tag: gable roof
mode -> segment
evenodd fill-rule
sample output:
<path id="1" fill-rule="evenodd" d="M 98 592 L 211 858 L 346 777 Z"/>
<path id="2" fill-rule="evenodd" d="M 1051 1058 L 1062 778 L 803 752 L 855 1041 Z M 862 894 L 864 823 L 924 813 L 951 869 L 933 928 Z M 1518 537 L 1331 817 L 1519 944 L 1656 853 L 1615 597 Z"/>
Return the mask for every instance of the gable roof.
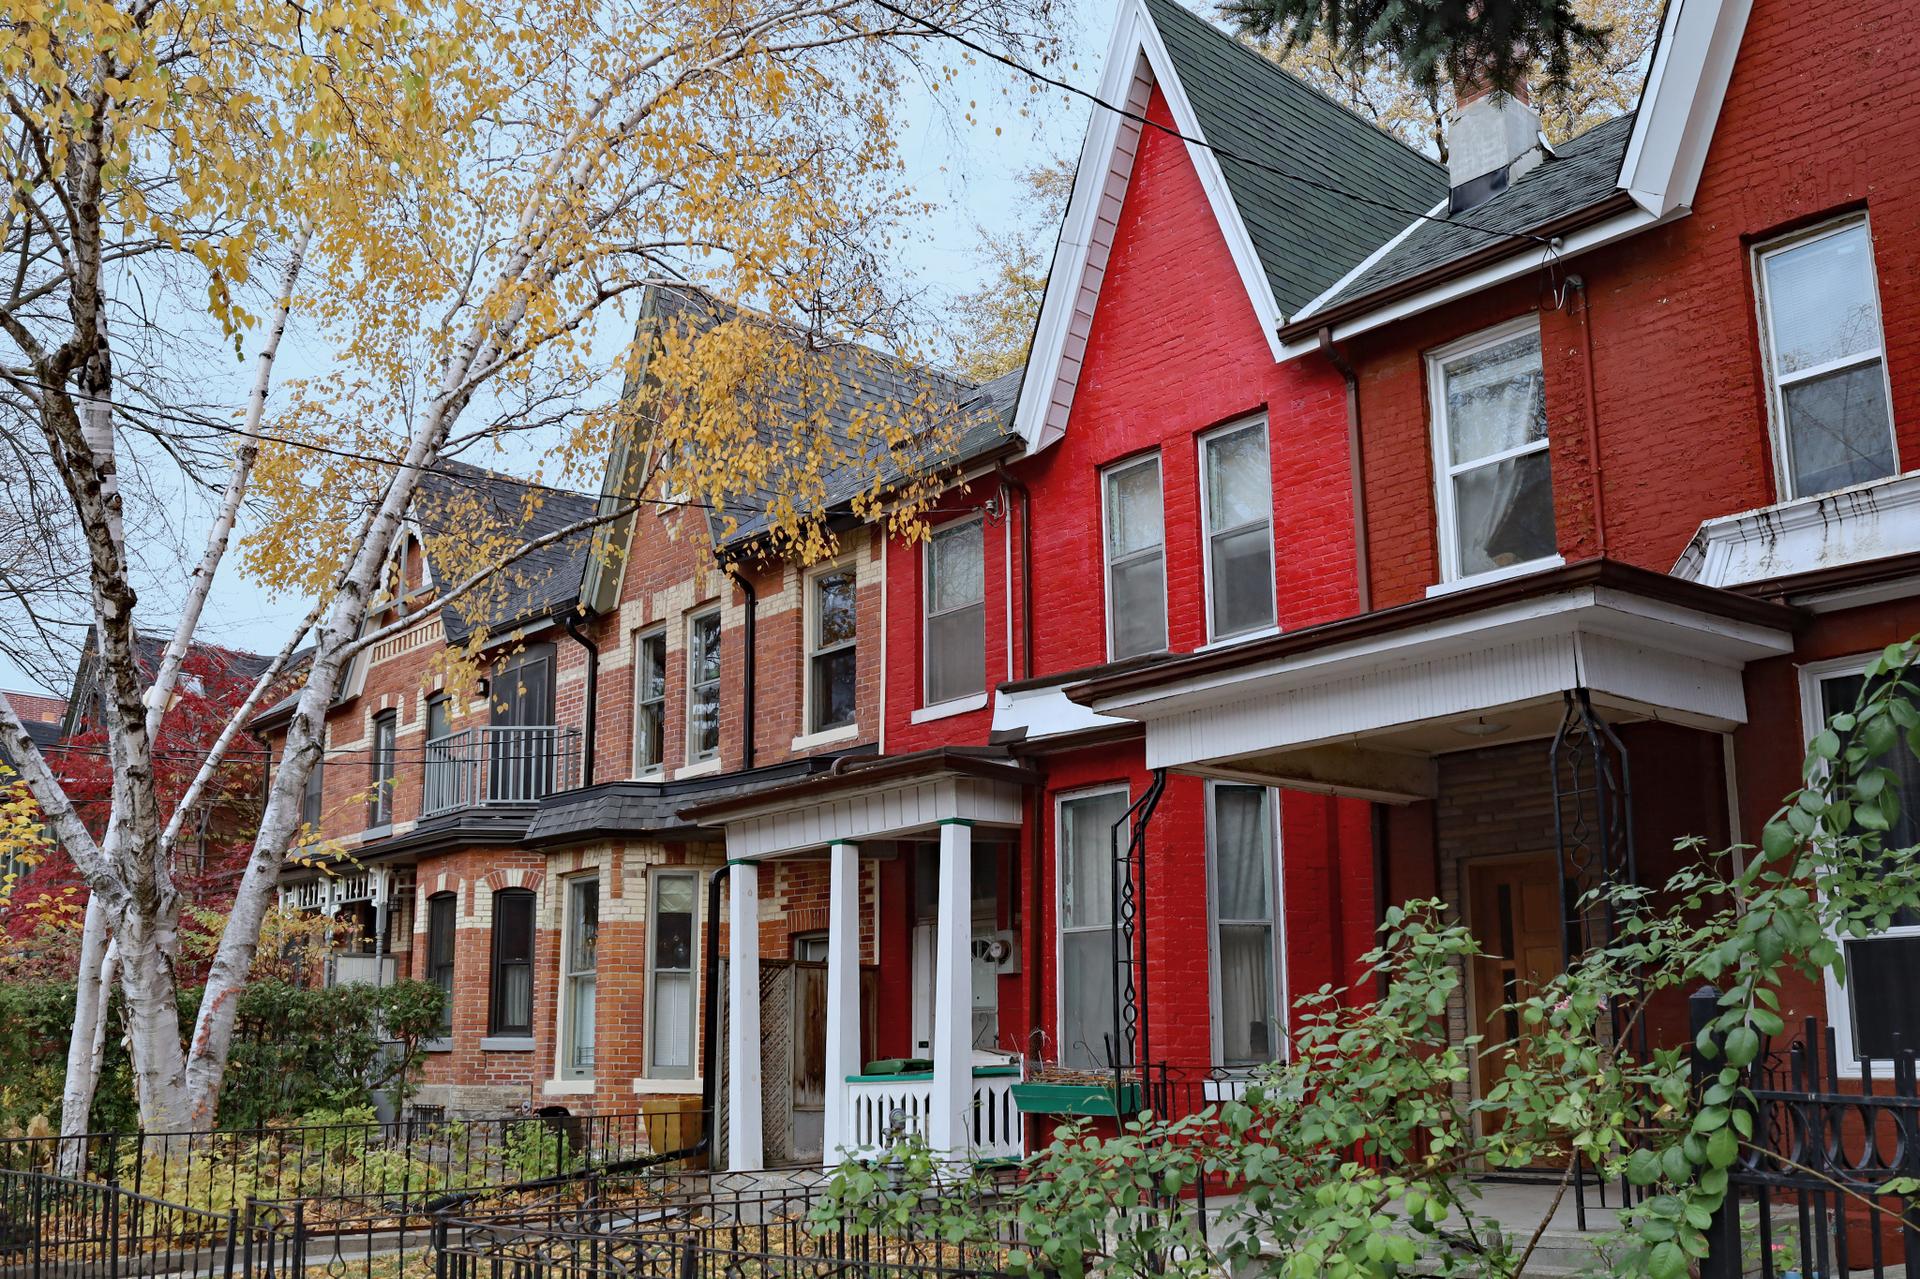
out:
<path id="1" fill-rule="evenodd" d="M 941 441 L 940 452 L 922 459 L 928 467 L 960 467 L 1006 447 L 1012 405 L 1019 389 L 1020 370 L 979 386 L 947 372 L 913 364 L 863 345 L 839 343 L 819 346 L 813 354 L 825 362 L 823 381 L 836 385 L 835 399 L 823 409 L 785 401 L 786 416 L 772 415 L 777 420 L 797 421 L 823 411 L 828 431 L 843 452 L 853 454 L 855 420 L 891 405 L 952 404 L 952 437 Z M 648 287 L 641 308 L 639 334 L 673 323 L 714 324 L 738 315 L 737 309 L 696 286 L 657 284 Z M 727 509 L 708 511 L 708 530 L 715 546 L 723 549 L 741 546 L 767 534 L 772 521 L 767 510 L 780 484 L 776 477 L 754 492 L 737 495 Z M 581 597 L 600 610 L 613 607 L 637 511 L 603 534 L 587 563 Z M 598 509 L 609 515 L 627 501 L 628 486 L 641 468 L 634 451 L 645 444 L 634 429 L 614 440 Z M 828 515 L 843 512 L 857 495 L 870 491 L 880 459 L 870 454 L 864 459 L 851 458 L 821 481 Z M 646 375 L 644 365 L 622 394 L 634 397 Z M 898 469 L 883 464 L 880 479 L 902 478 Z"/>
<path id="2" fill-rule="evenodd" d="M 542 488 L 513 477 L 446 457 L 422 477 L 409 518 L 427 537 L 509 537 L 522 545 L 593 516 L 597 502 L 589 495 Z M 450 644 L 464 643 L 481 625 L 492 633 L 561 613 L 578 602 L 587 552 L 593 538 L 592 530 L 583 530 L 521 557 L 471 594 L 443 609 L 442 620 Z M 439 583 L 445 589 L 458 583 Z"/>
<path id="3" fill-rule="evenodd" d="M 1094 108 L 1048 279 L 1015 422 L 1030 454 L 1048 446 L 1063 433 L 1149 103 L 1156 88 L 1168 106 L 1275 360 L 1283 354 L 1277 331 L 1287 315 L 1325 290 L 1448 190 L 1444 168 L 1328 98 L 1171 0 L 1123 0 L 1096 97 L 1123 110 Z"/>
<path id="4" fill-rule="evenodd" d="M 1323 327 L 1344 338 L 1688 214 L 1750 10 L 1750 0 L 1668 0 L 1646 84 L 1636 111 L 1592 127 L 1497 196 L 1453 221 L 1411 220 L 1384 249 L 1295 315 L 1281 333 L 1295 354 Z"/>

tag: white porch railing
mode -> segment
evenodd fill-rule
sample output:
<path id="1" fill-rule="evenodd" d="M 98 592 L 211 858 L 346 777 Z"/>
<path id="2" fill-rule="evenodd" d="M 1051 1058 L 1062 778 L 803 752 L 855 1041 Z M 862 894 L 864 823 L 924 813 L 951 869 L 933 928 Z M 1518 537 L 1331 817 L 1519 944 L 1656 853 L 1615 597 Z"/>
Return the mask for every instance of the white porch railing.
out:
<path id="1" fill-rule="evenodd" d="M 848 1129 L 837 1144 L 845 1157 L 868 1158 L 884 1153 L 890 1142 L 890 1128 L 897 1112 L 902 1132 L 927 1136 L 934 1082 L 931 1072 L 886 1076 L 853 1076 L 846 1080 Z M 986 1067 L 975 1069 L 972 1106 L 967 1125 L 973 1159 L 1020 1158 L 1024 1153 L 1023 1123 L 1010 1089 L 1018 1080 L 1018 1068 Z"/>

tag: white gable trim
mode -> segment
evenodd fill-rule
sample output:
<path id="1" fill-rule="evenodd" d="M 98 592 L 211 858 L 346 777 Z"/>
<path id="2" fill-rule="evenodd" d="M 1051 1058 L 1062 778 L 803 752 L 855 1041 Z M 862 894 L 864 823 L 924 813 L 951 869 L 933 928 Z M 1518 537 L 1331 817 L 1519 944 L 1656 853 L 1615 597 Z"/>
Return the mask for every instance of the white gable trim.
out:
<path id="1" fill-rule="evenodd" d="M 1751 8 L 1750 0 L 1671 0 L 1623 164 L 1618 185 L 1656 217 L 1691 206 Z"/>
<path id="2" fill-rule="evenodd" d="M 1293 318 L 1296 324 L 1313 316 L 1319 308 L 1331 298 L 1336 297 L 1350 284 L 1403 242 L 1427 220 L 1445 216 L 1450 199 L 1443 199 L 1427 211 L 1424 217 L 1412 220 L 1391 238 L 1367 256 L 1301 309 Z"/>
<path id="3" fill-rule="evenodd" d="M 1031 456 L 1063 436 L 1114 237 L 1144 126 L 1132 118 L 1096 106 L 1085 141 L 1053 261 L 1013 422 Z M 1166 99 L 1176 128 L 1189 138 L 1205 140 L 1159 34 L 1141 0 L 1122 0 L 1097 94 L 1102 101 L 1123 103 L 1128 111 L 1144 116 L 1156 84 Z M 1248 231 L 1231 198 L 1217 158 L 1208 147 L 1189 142 L 1187 150 L 1275 360 L 1282 354 L 1277 332 L 1283 318 Z"/>

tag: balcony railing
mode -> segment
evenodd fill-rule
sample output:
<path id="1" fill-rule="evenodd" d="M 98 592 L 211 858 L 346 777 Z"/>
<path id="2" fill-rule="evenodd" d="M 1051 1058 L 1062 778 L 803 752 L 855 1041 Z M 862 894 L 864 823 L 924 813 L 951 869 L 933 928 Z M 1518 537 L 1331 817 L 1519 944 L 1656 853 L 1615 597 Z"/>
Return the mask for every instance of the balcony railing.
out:
<path id="1" fill-rule="evenodd" d="M 485 726 L 462 730 L 428 742 L 425 748 L 424 789 L 421 816 L 427 817 L 470 807 L 529 803 L 576 785 L 581 754 L 579 729 L 552 726 Z"/>

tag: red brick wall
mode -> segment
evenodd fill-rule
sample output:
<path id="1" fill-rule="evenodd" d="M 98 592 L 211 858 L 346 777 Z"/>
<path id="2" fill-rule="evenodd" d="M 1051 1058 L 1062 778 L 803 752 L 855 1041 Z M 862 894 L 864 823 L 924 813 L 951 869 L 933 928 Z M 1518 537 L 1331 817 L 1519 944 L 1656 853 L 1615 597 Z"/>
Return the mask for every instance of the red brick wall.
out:
<path id="1" fill-rule="evenodd" d="M 1419 598 L 1438 578 L 1432 468 L 1421 352 L 1531 310 L 1541 315 L 1559 541 L 1568 560 L 1595 554 L 1585 337 L 1578 292 L 1559 310 L 1551 291 L 1573 272 L 1583 277 L 1591 310 L 1593 397 L 1598 407 L 1606 554 L 1664 572 L 1703 519 L 1776 501 L 1750 257 L 1754 243 L 1834 214 L 1865 208 L 1871 219 L 1899 447 L 1905 466 L 1920 460 L 1920 296 L 1906 286 L 1920 267 L 1920 197 L 1912 141 L 1920 124 L 1920 36 L 1907 7 L 1884 0 L 1851 0 L 1822 10 L 1820 40 L 1810 42 L 1787 0 L 1756 0 L 1690 217 L 1543 273 L 1354 340 L 1351 355 L 1361 370 L 1372 576 L 1377 607 Z"/>

